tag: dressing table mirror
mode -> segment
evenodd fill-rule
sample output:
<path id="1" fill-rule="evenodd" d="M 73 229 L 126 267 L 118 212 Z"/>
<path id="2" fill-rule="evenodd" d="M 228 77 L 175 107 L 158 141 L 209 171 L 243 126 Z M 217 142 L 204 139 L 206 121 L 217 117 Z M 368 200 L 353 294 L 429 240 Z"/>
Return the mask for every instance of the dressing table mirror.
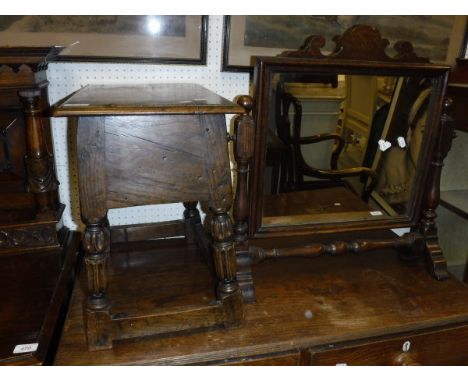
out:
<path id="1" fill-rule="evenodd" d="M 336 46 L 332 53 L 324 54 L 325 39 L 320 36 L 309 36 L 299 50 L 284 52 L 276 57 L 257 57 L 254 75 L 254 110 L 255 129 L 252 148 L 237 155 L 239 173 L 234 214 L 238 261 L 238 276 L 246 301 L 255 301 L 251 265 L 269 258 L 294 257 L 311 257 L 366 252 L 383 248 L 395 248 L 406 258 L 425 256 L 429 272 L 439 281 L 447 278 L 446 264 L 438 243 L 435 211 L 439 201 L 440 174 L 444 159 L 450 148 L 453 131 L 447 112 L 451 102 L 444 99 L 449 66 L 430 64 L 428 59 L 417 56 L 409 42 L 397 42 L 392 48 L 373 26 L 356 25 L 334 39 Z M 290 245 L 283 240 L 292 237 L 306 238 L 299 244 Z M 410 231 L 400 237 L 389 230 L 408 227 Z"/>

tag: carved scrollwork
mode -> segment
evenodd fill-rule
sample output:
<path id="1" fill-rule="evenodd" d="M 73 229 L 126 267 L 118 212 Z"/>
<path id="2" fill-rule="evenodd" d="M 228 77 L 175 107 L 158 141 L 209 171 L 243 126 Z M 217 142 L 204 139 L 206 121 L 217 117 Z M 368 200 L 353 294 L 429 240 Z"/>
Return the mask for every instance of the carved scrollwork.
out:
<path id="1" fill-rule="evenodd" d="M 7 64 L 0 65 L 0 76 L 5 74 L 10 76 L 12 73 L 20 75 L 28 75 L 40 71 L 46 70 L 48 66 L 48 62 L 42 62 L 35 64 L 29 64 L 19 63 L 11 64 L 5 65 Z"/>
<path id="2" fill-rule="evenodd" d="M 52 227 L 45 227 L 19 228 L 17 229 L 4 229 L 0 230 L 0 248 L 30 247 L 34 247 L 57 244 L 56 234 Z"/>
<path id="3" fill-rule="evenodd" d="M 341 36 L 334 36 L 335 47 L 330 55 L 324 55 L 321 50 L 325 45 L 325 39 L 323 36 L 313 35 L 306 38 L 303 45 L 297 51 L 286 51 L 281 53 L 280 56 L 285 57 L 326 59 L 367 60 L 390 62 L 429 62 L 428 58 L 420 57 L 414 53 L 412 44 L 407 41 L 398 41 L 393 46 L 397 54 L 393 57 L 388 56 L 385 51 L 389 44 L 388 40 L 382 37 L 380 33 L 376 28 L 366 25 L 359 24 L 351 27 L 344 32 Z"/>

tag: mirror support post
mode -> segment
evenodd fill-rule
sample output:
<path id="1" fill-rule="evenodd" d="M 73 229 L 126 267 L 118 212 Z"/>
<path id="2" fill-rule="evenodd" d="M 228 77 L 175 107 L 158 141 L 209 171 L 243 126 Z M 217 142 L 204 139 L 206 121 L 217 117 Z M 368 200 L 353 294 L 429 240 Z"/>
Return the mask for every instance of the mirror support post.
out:
<path id="1" fill-rule="evenodd" d="M 443 280 L 448 278 L 447 265 L 441 248 L 438 241 L 437 228 L 435 220 L 437 216 L 435 211 L 440 201 L 440 187 L 441 173 L 444 161 L 451 147 L 454 132 L 452 120 L 448 113 L 448 110 L 453 102 L 450 98 L 446 98 L 443 105 L 443 110 L 440 123 L 440 131 L 437 144 L 431 165 L 430 180 L 428 183 L 429 187 L 426 196 L 426 204 L 422 214 L 419 228 L 426 240 L 425 251 L 428 270 L 436 280 Z"/>

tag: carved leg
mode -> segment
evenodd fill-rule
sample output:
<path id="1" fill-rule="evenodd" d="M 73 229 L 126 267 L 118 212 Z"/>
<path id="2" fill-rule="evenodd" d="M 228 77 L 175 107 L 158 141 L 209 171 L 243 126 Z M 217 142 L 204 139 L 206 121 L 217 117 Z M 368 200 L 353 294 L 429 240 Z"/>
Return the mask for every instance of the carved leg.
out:
<path id="1" fill-rule="evenodd" d="M 243 306 L 242 295 L 236 277 L 237 270 L 233 235 L 233 224 L 228 212 L 232 205 L 232 185 L 229 167 L 229 156 L 226 138 L 226 123 L 224 115 L 200 115 L 200 124 L 207 143 L 210 148 L 205 155 L 205 167 L 209 185 L 209 208 L 212 215 L 210 221 L 211 245 L 213 260 L 216 276 L 218 280 L 217 291 L 217 296 L 222 305 L 224 316 L 224 325 L 228 327 L 240 324 L 243 319 Z"/>
<path id="2" fill-rule="evenodd" d="M 230 217 L 225 209 L 213 209 L 213 218 L 211 224 L 211 231 L 213 239 L 213 255 L 216 273 L 218 278 L 217 294 L 218 298 L 222 303 L 224 311 L 224 326 L 229 327 L 239 325 L 243 319 L 243 299 L 236 276 L 236 259 L 234 245 L 232 235 L 232 222 Z"/>
<path id="3" fill-rule="evenodd" d="M 196 230 L 195 226 L 198 224 L 201 224 L 200 214 L 197 208 L 197 201 L 193 202 L 184 202 L 183 204 L 185 208 L 184 215 L 185 232 L 186 236 L 186 240 L 188 244 L 194 244 L 196 241 Z"/>
<path id="4" fill-rule="evenodd" d="M 42 123 L 41 96 L 40 90 L 25 90 L 18 93 L 23 106 L 25 118 L 27 142 L 27 154 L 25 158 L 25 162 L 27 171 L 27 189 L 35 195 L 37 210 L 39 214 L 47 216 L 53 216 L 53 212 L 58 202 L 58 182 L 56 178 L 54 160 L 52 153 L 52 148 L 47 146 L 46 134 Z"/>
<path id="5" fill-rule="evenodd" d="M 89 350 L 95 350 L 111 348 L 112 344 L 110 309 L 110 304 L 106 294 L 107 290 L 108 256 L 109 258 L 110 235 L 107 221 L 106 219 L 96 224 L 87 224 L 83 240 L 83 246 L 86 270 L 88 294 L 84 309 L 85 320 Z"/>
<path id="6" fill-rule="evenodd" d="M 107 267 L 110 248 L 110 239 L 109 224 L 107 219 L 105 155 L 105 142 L 104 121 L 102 117 L 80 117 L 78 121 L 77 140 L 77 150 L 78 154 L 80 203 L 82 219 L 86 226 L 83 242 L 88 290 L 88 295 L 84 305 L 84 317 L 89 350 L 112 348 L 112 337 L 110 311 L 110 305 L 107 295 L 107 279 L 108 271 Z"/>

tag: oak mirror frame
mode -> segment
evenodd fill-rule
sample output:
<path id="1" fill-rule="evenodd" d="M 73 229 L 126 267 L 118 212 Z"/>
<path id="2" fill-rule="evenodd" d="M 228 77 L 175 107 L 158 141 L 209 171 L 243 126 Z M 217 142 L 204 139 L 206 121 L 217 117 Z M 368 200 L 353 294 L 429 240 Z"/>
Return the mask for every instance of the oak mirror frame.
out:
<path id="1" fill-rule="evenodd" d="M 375 229 L 391 229 L 407 227 L 413 228 L 417 226 L 430 191 L 430 181 L 434 152 L 442 134 L 440 121 L 443 108 L 449 66 L 429 64 L 426 60 L 413 55 L 410 48 L 408 60 L 400 55 L 397 59 L 387 57 L 383 50 L 368 58 L 347 56 L 336 51 L 329 56 L 323 56 L 316 44 L 312 43 L 308 48 L 316 51 L 301 54 L 296 51 L 286 52 L 276 57 L 256 57 L 254 74 L 254 105 L 253 114 L 255 122 L 254 154 L 252 159 L 249 177 L 250 210 L 248 216 L 249 238 L 272 237 L 346 231 L 355 231 Z M 406 210 L 403 214 L 393 216 L 389 215 L 363 219 L 353 218 L 348 219 L 320 218 L 286 223 L 280 219 L 278 224 L 265 223 L 264 215 L 265 177 L 267 154 L 268 125 L 271 121 L 271 104 L 272 92 L 278 78 L 327 78 L 340 76 L 371 76 L 405 78 L 426 78 L 430 83 L 431 90 L 428 99 L 424 133 L 412 187 Z"/>

